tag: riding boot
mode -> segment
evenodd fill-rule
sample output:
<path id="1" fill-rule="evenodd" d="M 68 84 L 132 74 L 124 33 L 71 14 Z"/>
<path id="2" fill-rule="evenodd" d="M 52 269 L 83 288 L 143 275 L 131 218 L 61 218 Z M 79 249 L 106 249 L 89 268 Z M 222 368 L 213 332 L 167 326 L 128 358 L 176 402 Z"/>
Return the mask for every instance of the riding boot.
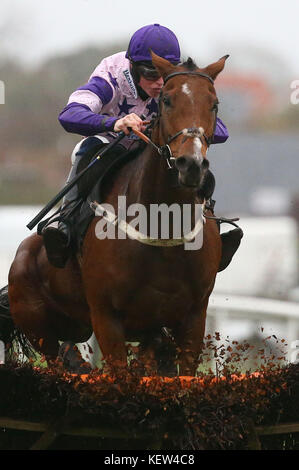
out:
<path id="1" fill-rule="evenodd" d="M 51 222 L 43 228 L 42 232 L 44 244 L 49 262 L 55 267 L 60 268 L 64 268 L 67 261 L 71 253 L 71 226 L 72 211 L 77 205 L 77 200 L 71 203 L 66 200 L 64 200 L 60 214 L 61 220 Z"/>
<path id="2" fill-rule="evenodd" d="M 64 268 L 67 261 L 71 253 L 71 230 L 70 226 L 72 211 L 77 203 L 79 197 L 77 184 L 67 193 L 67 199 L 65 195 L 63 200 L 58 222 L 54 220 L 48 224 L 42 229 L 42 233 L 44 244 L 49 262 L 55 267 L 60 268 Z M 72 165 L 66 184 L 68 184 L 76 175 L 79 163 L 83 156 L 79 151 L 81 142 L 75 147 L 72 156 Z"/>
<path id="3" fill-rule="evenodd" d="M 66 263 L 72 252 L 71 245 L 71 227 L 73 215 L 81 197 L 84 197 L 82 190 L 78 185 L 72 187 L 63 200 L 58 223 L 54 221 L 44 226 L 41 233 L 43 237 L 45 247 L 49 262 L 55 267 L 60 268 L 64 268 Z M 66 184 L 67 184 L 84 168 L 85 168 L 97 150 L 102 146 L 110 142 L 102 136 L 91 136 L 79 142 L 74 149 L 71 157 L 72 165 Z"/>
<path id="4" fill-rule="evenodd" d="M 228 232 L 221 234 L 222 246 L 222 255 L 219 267 L 217 272 L 220 272 L 227 268 L 230 263 L 240 244 L 243 236 L 243 232 L 241 228 L 236 228 Z"/>

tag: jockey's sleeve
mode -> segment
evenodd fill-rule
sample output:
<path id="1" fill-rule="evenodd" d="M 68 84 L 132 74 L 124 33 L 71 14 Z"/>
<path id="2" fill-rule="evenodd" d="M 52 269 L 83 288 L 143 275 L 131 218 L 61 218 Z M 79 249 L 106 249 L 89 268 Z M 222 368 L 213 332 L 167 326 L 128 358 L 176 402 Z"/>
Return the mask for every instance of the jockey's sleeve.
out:
<path id="1" fill-rule="evenodd" d="M 225 125 L 221 120 L 221 119 L 217 117 L 216 122 L 215 132 L 214 133 L 213 144 L 223 143 L 227 140 L 229 136 L 228 131 Z"/>
<path id="2" fill-rule="evenodd" d="M 58 120 L 67 132 L 76 133 L 85 136 L 95 135 L 104 132 L 113 130 L 115 122 L 119 117 L 104 115 L 100 114 L 103 106 L 109 103 L 113 97 L 113 88 L 107 80 L 98 76 L 93 76 L 87 83 L 71 94 L 67 105 L 60 114 Z"/>
<path id="3" fill-rule="evenodd" d="M 62 111 L 59 116 L 59 121 L 63 127 L 67 132 L 74 133 L 84 136 L 92 136 L 104 132 L 113 131 L 115 122 L 120 118 L 116 117 L 111 117 L 94 113 L 88 106 L 81 103 L 71 102 Z"/>

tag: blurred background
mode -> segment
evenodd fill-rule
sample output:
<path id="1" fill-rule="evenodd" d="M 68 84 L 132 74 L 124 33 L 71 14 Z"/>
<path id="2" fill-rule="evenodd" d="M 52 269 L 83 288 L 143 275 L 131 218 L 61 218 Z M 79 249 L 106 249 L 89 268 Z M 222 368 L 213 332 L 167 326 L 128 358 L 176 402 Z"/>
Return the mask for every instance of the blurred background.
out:
<path id="1" fill-rule="evenodd" d="M 298 257 L 299 189 L 298 181 L 299 169 L 299 91 L 294 90 L 294 81 L 299 80 L 298 31 L 299 4 L 296 0 L 264 2 L 253 0 L 247 4 L 233 0 L 207 2 L 190 0 L 186 3 L 171 0 L 143 2 L 132 0 L 128 3 L 117 0 L 105 4 L 97 0 L 52 0 L 46 3 L 35 0 L 1 0 L 0 9 L 0 180 L 0 286 L 7 284 L 8 271 L 19 242 L 30 234 L 25 225 L 64 185 L 70 166 L 70 155 L 80 136 L 67 134 L 60 125 L 57 118 L 73 90 L 85 83 L 96 66 L 104 57 L 127 48 L 129 38 L 138 28 L 151 23 L 159 23 L 172 29 L 178 35 L 184 60 L 190 56 L 201 66 L 205 66 L 226 54 L 230 54 L 225 69 L 215 83 L 220 103 L 219 116 L 229 129 L 230 139 L 224 144 L 210 147 L 209 158 L 217 183 L 215 194 L 217 215 L 239 217 L 244 236 L 241 246 L 229 268 L 218 275 L 209 310 L 208 330 L 240 338 L 258 338 L 263 334 L 287 338 L 294 358 L 294 341 L 299 338 L 299 274 Z"/>

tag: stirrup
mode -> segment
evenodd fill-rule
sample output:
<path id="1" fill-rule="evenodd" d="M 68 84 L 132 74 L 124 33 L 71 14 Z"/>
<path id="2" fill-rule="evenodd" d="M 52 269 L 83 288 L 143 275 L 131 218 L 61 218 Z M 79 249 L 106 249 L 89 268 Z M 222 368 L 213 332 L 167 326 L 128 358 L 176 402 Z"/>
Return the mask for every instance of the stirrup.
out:
<path id="1" fill-rule="evenodd" d="M 216 221 L 219 225 L 222 223 L 227 223 L 232 225 L 241 230 L 239 226 L 235 223 L 240 220 L 238 217 L 234 218 L 229 218 L 213 216 L 207 216 L 204 212 L 204 217 L 207 219 L 211 219 Z"/>
<path id="2" fill-rule="evenodd" d="M 59 207 L 56 212 L 46 219 L 40 222 L 37 227 L 37 234 L 39 235 L 43 235 L 43 230 L 49 225 L 56 221 L 65 223 L 67 226 L 69 223 L 67 219 L 72 216 L 76 209 L 80 206 L 82 202 L 82 198 L 81 198 L 69 201 L 62 206 Z M 74 206 L 70 209 L 68 208 L 72 205 Z"/>

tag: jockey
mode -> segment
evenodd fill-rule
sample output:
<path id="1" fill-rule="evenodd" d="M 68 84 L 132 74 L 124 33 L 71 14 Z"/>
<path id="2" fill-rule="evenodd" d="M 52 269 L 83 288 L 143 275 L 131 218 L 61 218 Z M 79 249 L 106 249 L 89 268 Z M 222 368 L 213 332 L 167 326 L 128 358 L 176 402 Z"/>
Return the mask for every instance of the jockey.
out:
<path id="1" fill-rule="evenodd" d="M 72 167 L 67 181 L 73 180 L 77 172 L 79 164 L 88 154 L 89 158 L 102 146 L 112 141 L 118 132 L 123 131 L 128 135 L 120 142 L 126 151 L 137 142 L 129 137 L 129 127 L 143 132 L 145 128 L 141 116 L 148 121 L 156 116 L 158 109 L 158 98 L 163 85 L 163 79 L 154 67 L 151 61 L 150 49 L 158 55 L 175 64 L 180 63 L 180 46 L 174 33 L 167 28 L 158 24 L 152 24 L 143 27 L 133 34 L 126 52 L 120 52 L 102 60 L 91 75 L 88 82 L 72 93 L 66 106 L 59 115 L 59 121 L 67 132 L 79 134 L 86 138 L 77 144 L 72 155 Z M 69 255 L 68 245 L 70 237 L 68 225 L 61 221 L 57 227 L 50 224 L 45 227 L 42 232 L 49 261 L 56 267 L 64 267 Z M 226 142 L 228 136 L 227 129 L 221 120 L 217 118 L 213 144 Z M 72 207 L 72 202 L 78 198 L 78 189 L 75 185 L 67 195 L 63 202 L 63 208 L 68 202 L 66 212 Z"/>

